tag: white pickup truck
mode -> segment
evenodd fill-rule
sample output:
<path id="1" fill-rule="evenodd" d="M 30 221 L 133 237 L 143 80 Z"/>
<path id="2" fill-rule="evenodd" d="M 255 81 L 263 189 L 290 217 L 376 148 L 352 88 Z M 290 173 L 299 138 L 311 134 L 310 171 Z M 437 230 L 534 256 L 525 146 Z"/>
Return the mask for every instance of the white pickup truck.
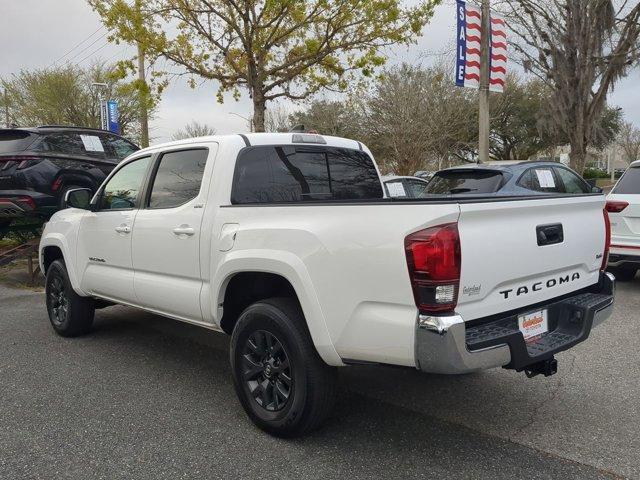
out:
<path id="1" fill-rule="evenodd" d="M 41 269 L 46 273 L 46 305 L 54 330 L 64 336 L 75 336 L 90 331 L 95 310 L 117 302 L 232 335 L 230 355 L 235 388 L 244 409 L 258 426 L 281 437 L 299 435 L 319 425 L 330 411 L 336 391 L 336 367 L 365 363 L 393 364 L 441 374 L 463 373 L 504 366 L 531 375 L 556 373 L 555 354 L 587 339 L 593 326 L 610 316 L 614 295 L 614 278 L 605 271 L 609 244 L 608 220 L 602 195 L 515 197 L 479 196 L 440 196 L 417 200 L 384 198 L 379 173 L 368 148 L 354 140 L 295 133 L 213 136 L 175 142 L 144 149 L 128 157 L 111 174 L 93 197 L 81 188 L 67 193 L 68 208 L 55 214 L 45 227 L 40 246 Z"/>

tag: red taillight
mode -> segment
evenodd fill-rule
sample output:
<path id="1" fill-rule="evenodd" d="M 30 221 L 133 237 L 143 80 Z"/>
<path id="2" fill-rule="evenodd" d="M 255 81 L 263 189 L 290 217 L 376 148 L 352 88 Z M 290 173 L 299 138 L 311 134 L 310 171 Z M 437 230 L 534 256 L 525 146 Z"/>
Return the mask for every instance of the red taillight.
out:
<path id="1" fill-rule="evenodd" d="M 602 262 L 601 267 L 602 272 L 606 269 L 608 262 L 610 246 L 611 246 L 611 230 L 610 221 L 607 209 L 604 209 L 603 213 L 605 228 L 605 243 Z M 625 201 L 620 203 L 626 203 Z"/>
<path id="2" fill-rule="evenodd" d="M 13 162 L 18 162 L 17 169 L 20 170 L 33 165 L 43 160 L 41 157 L 35 156 L 31 156 L 21 155 L 19 156 L 8 156 L 0 157 L 0 161 L 5 162 L 5 166 L 13 165 L 12 161 Z"/>
<path id="3" fill-rule="evenodd" d="M 62 179 L 59 177 L 53 182 L 51 187 L 52 191 L 57 191 L 60 187 L 62 183 Z"/>
<path id="4" fill-rule="evenodd" d="M 457 223 L 451 223 L 422 230 L 405 237 L 405 252 L 416 305 L 420 311 L 426 313 L 451 311 L 456 307 L 460 277 L 461 253 L 459 234 Z"/>
<path id="5" fill-rule="evenodd" d="M 629 204 L 629 203 L 624 201 L 620 201 L 608 200 L 605 205 L 605 209 L 607 212 L 614 213 L 619 213 L 623 211 Z"/>

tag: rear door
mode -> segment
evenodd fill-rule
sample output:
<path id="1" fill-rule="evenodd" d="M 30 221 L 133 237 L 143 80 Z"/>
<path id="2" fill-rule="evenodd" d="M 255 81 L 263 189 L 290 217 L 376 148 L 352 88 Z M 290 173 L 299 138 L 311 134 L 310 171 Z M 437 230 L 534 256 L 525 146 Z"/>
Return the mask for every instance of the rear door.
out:
<path id="1" fill-rule="evenodd" d="M 211 172 L 218 144 L 211 143 L 207 149 L 203 147 L 166 151 L 157 158 L 144 206 L 137 214 L 133 231 L 133 263 L 135 271 L 134 287 L 140 305 L 168 315 L 187 320 L 201 321 L 200 293 L 202 286 L 202 280 L 200 264 L 201 250 L 200 245 L 203 217 L 209 184 L 202 178 L 211 179 L 210 173 L 205 176 L 205 169 Z"/>
<path id="2" fill-rule="evenodd" d="M 599 277 L 605 242 L 605 228 L 603 216 L 604 198 L 598 195 L 547 198 L 460 204 L 459 228 L 461 241 L 462 263 L 460 287 L 457 310 L 467 320 L 520 308 L 563 295 L 596 283 Z"/>
<path id="3" fill-rule="evenodd" d="M 630 167 L 623 175 L 607 197 L 610 207 L 608 208 L 611 222 L 612 240 L 612 249 L 621 249 L 615 253 L 628 254 L 636 254 L 640 253 L 640 165 Z"/>

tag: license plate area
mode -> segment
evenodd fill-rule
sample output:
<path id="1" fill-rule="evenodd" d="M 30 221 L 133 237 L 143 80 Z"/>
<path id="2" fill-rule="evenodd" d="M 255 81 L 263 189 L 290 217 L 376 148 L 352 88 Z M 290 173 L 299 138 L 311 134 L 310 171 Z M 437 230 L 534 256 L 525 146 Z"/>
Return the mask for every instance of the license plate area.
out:
<path id="1" fill-rule="evenodd" d="M 526 342 L 530 342 L 535 340 L 545 333 L 549 331 L 548 309 L 541 309 L 518 315 L 518 327 Z"/>

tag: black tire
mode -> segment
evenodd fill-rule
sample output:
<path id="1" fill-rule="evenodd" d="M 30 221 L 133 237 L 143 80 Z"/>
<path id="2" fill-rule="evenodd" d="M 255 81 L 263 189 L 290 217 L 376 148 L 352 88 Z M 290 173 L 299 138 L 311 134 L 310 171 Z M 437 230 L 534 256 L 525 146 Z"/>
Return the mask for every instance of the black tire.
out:
<path id="1" fill-rule="evenodd" d="M 288 298 L 273 298 L 254 303 L 242 313 L 233 330 L 230 354 L 233 379 L 236 392 L 243 407 L 250 419 L 260 428 L 273 435 L 283 437 L 295 437 L 309 432 L 320 426 L 330 413 L 335 402 L 337 381 L 337 368 L 329 366 L 320 358 L 310 337 L 302 311 L 295 300 Z M 261 353 L 260 336 L 264 339 Z M 272 336 L 270 344 L 268 335 Z"/>
<path id="2" fill-rule="evenodd" d="M 66 337 L 73 337 L 87 333 L 91 329 L 94 317 L 94 305 L 92 299 L 83 297 L 76 294 L 71 285 L 66 268 L 63 260 L 55 260 L 49 267 L 47 271 L 45 288 L 47 312 L 51 323 L 57 334 Z"/>
<path id="3" fill-rule="evenodd" d="M 0 240 L 2 240 L 8 231 L 10 226 L 12 222 L 12 219 L 0 219 Z"/>
<path id="4" fill-rule="evenodd" d="M 634 267 L 611 267 L 609 270 L 613 273 L 616 278 L 616 280 L 625 282 L 630 281 L 634 279 L 638 269 Z"/>
<path id="5" fill-rule="evenodd" d="M 61 210 L 66 208 L 65 201 L 66 194 L 68 191 L 80 188 L 88 188 L 83 186 L 75 185 L 66 185 L 60 190 L 58 200 L 58 209 Z"/>

